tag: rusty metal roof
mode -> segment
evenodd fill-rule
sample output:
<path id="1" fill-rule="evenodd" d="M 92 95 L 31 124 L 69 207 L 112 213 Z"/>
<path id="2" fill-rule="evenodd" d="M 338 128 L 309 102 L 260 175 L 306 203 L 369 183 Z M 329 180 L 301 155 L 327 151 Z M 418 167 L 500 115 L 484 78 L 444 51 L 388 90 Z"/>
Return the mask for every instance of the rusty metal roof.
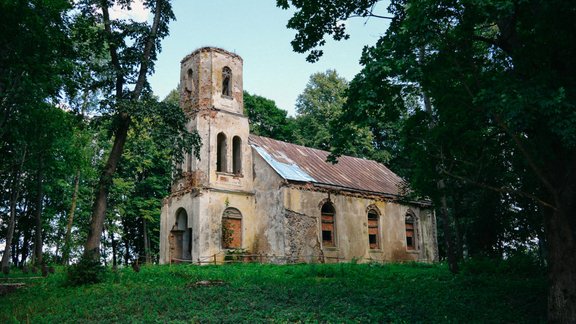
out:
<path id="1" fill-rule="evenodd" d="M 403 180 L 385 166 L 375 161 L 347 156 L 341 156 L 336 165 L 326 161 L 329 152 L 258 136 L 250 135 L 250 143 L 264 160 L 283 178 L 291 181 L 310 182 L 315 184 L 333 186 L 362 191 L 399 196 Z"/>

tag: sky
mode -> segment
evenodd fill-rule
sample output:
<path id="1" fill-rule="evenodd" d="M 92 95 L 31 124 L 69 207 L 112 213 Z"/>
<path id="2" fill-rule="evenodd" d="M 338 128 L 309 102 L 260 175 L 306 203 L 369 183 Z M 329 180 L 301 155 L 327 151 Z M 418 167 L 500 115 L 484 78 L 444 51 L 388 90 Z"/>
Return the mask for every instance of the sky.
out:
<path id="1" fill-rule="evenodd" d="M 306 55 L 293 52 L 290 43 L 297 31 L 285 27 L 293 12 L 277 8 L 275 0 L 173 0 L 172 5 L 177 20 L 170 23 L 170 35 L 162 40 L 162 52 L 159 54 L 154 73 L 148 79 L 155 94 L 162 99 L 173 89 L 177 87 L 179 80 L 180 59 L 200 47 L 209 46 L 219 47 L 237 54 L 243 58 L 244 66 L 244 90 L 274 100 L 278 106 L 293 115 L 295 102 L 298 96 L 304 89 L 310 77 L 313 73 L 334 69 L 345 79 L 350 80 L 360 71 L 361 67 L 358 62 L 364 45 L 373 45 L 386 30 L 388 21 L 380 19 L 355 18 L 346 22 L 351 37 L 347 40 L 338 42 L 330 41 L 324 48 L 324 55 L 319 62 L 313 63 L 306 62 Z M 135 7 L 133 15 L 146 15 L 144 11 Z M 385 4 L 375 9 L 380 14 L 385 14 Z"/>

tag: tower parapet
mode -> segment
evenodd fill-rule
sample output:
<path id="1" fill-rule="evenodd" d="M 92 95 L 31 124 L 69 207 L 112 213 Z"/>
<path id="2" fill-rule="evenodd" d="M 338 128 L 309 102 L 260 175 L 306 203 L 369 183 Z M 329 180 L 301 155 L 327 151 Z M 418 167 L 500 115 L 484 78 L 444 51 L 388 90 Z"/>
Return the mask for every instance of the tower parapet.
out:
<path id="1" fill-rule="evenodd" d="M 180 88 L 180 103 L 181 107 L 186 113 L 194 114 L 201 110 L 206 110 L 214 108 L 243 115 L 243 86 L 242 81 L 243 59 L 238 55 L 217 47 L 204 47 L 196 50 L 182 59 L 181 63 Z"/>

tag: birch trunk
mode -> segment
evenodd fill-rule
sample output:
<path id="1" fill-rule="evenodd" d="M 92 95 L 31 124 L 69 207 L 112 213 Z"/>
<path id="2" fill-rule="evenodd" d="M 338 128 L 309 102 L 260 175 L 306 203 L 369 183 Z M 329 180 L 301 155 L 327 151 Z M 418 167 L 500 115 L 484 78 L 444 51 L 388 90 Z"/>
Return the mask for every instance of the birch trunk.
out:
<path id="1" fill-rule="evenodd" d="M 14 233 L 16 218 L 16 205 L 19 197 L 20 191 L 20 177 L 22 168 L 27 152 L 25 147 L 24 150 L 19 167 L 13 172 L 13 176 L 10 197 L 10 215 L 7 233 L 4 253 L 2 257 L 1 264 L 2 269 L 9 266 L 10 259 L 12 247 L 12 242 Z"/>

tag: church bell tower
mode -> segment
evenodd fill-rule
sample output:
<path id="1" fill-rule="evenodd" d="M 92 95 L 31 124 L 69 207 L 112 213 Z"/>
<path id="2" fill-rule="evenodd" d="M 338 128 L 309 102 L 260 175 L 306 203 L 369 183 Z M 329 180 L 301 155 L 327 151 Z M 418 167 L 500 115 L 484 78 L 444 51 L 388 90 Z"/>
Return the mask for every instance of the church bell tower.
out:
<path id="1" fill-rule="evenodd" d="M 248 119 L 244 114 L 243 107 L 243 82 L 242 77 L 243 61 L 240 56 L 222 49 L 213 47 L 203 47 L 186 56 L 181 62 L 180 85 L 180 105 L 184 112 L 191 117 L 188 128 L 197 131 L 203 141 L 199 160 L 192 156 L 187 157 L 182 167 L 184 178 L 188 178 L 186 185 L 190 185 L 191 180 L 195 186 L 225 189 L 245 190 L 251 191 L 252 168 L 251 163 L 252 158 L 248 143 L 249 128 Z"/>

